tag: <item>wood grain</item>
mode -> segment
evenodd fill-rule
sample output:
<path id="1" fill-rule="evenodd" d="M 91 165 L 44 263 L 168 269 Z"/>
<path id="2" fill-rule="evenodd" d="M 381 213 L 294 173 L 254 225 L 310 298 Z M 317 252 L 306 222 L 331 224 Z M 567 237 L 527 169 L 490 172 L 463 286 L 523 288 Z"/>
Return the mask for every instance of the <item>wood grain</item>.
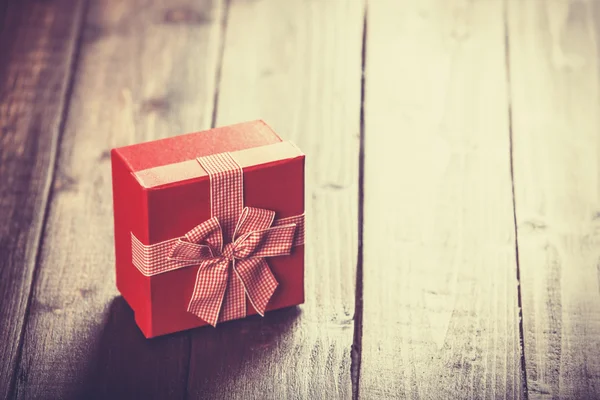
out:
<path id="1" fill-rule="evenodd" d="M 523 397 L 519 336 L 515 245 L 510 168 L 510 153 L 502 3 L 498 1 L 445 1 L 403 2 L 378 0 L 369 3 L 368 14 L 365 101 L 364 273 L 363 284 L 364 311 L 359 396 L 364 399 L 389 398 L 440 398 L 514 399 Z"/>
<path id="2" fill-rule="evenodd" d="M 0 234 L 0 328 L 0 398 L 10 398 L 10 387 L 13 382 L 34 273 L 39 241 L 46 213 L 46 207 L 64 110 L 68 101 L 68 84 L 76 51 L 76 39 L 79 33 L 82 8 L 78 2 L 65 0 L 47 3 L 24 1 L 0 5 Z"/>
<path id="3" fill-rule="evenodd" d="M 258 1 L 233 1 L 230 5 L 216 123 L 220 125 L 263 117 L 283 138 L 294 141 L 307 155 L 306 180 L 307 239 L 306 252 L 306 303 L 302 306 L 269 314 L 263 319 L 257 317 L 225 324 L 217 330 L 199 329 L 192 333 L 192 357 L 188 382 L 189 398 L 266 399 L 347 399 L 352 397 L 351 368 L 357 239 L 358 156 L 361 83 L 361 43 L 363 23 L 363 4 L 359 1 L 295 1 L 262 0 Z"/>
<path id="4" fill-rule="evenodd" d="M 135 326 L 132 313 L 117 294 L 115 286 L 110 165 L 110 148 L 206 128 L 211 121 L 223 6 L 220 1 L 196 3 L 182 1 L 146 2 L 92 1 L 86 20 L 81 55 L 52 191 L 53 195 L 39 263 L 39 277 L 36 282 L 18 375 L 16 397 L 24 399 L 45 398 L 184 398 L 190 353 L 189 336 L 185 333 L 147 341 Z"/>
<path id="5" fill-rule="evenodd" d="M 600 189 L 598 177 L 600 172 L 600 120 L 598 116 L 600 85 L 599 43 L 600 39 L 600 4 L 592 1 L 567 2 L 563 1 L 533 2 L 510 1 L 509 5 L 510 63 L 512 102 L 515 192 L 521 278 L 527 382 L 530 399 L 600 399 Z"/>

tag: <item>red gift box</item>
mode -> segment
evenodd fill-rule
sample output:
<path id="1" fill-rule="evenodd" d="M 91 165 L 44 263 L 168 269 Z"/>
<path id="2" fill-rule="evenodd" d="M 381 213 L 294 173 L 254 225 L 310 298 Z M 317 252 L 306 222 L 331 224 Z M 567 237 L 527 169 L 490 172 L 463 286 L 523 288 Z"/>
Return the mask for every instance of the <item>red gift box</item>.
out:
<path id="1" fill-rule="evenodd" d="M 114 149 L 111 153 L 112 165 L 117 288 L 135 313 L 135 319 L 143 334 L 148 338 L 263 312 L 304 303 L 304 247 L 303 243 L 304 185 L 304 155 L 292 143 L 284 141 L 261 120 Z"/>

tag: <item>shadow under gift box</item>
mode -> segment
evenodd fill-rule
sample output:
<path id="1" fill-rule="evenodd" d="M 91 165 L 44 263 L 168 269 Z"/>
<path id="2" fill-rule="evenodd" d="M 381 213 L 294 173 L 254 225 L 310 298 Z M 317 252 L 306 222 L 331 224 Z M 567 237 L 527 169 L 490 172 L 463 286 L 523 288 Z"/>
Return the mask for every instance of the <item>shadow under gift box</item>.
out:
<path id="1" fill-rule="evenodd" d="M 291 142 L 284 142 L 264 121 L 255 121 L 114 149 L 111 153 L 112 166 L 117 288 L 135 313 L 135 320 L 145 337 L 149 338 L 205 325 L 204 321 L 187 311 L 199 266 L 194 265 L 151 276 L 144 276 L 132 262 L 131 233 L 135 235 L 143 244 L 148 245 L 183 236 L 193 228 L 211 217 L 210 179 L 195 158 L 229 151 L 243 169 L 244 206 L 268 209 L 276 212 L 276 219 L 304 214 L 304 156 Z M 304 300 L 304 245 L 292 247 L 291 255 L 265 258 L 279 284 L 268 304 L 266 311 L 302 304 Z M 247 297 L 247 315 L 257 314 Z"/>

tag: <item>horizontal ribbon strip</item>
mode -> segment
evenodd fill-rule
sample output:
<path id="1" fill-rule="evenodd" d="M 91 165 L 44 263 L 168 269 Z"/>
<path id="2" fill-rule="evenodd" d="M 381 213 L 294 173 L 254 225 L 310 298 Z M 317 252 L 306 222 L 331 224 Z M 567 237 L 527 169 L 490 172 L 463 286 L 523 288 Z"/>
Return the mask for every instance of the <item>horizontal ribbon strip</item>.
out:
<path id="1" fill-rule="evenodd" d="M 131 237 L 133 263 L 138 270 L 145 276 L 152 276 L 190 266 L 198 265 L 198 261 L 185 260 L 169 258 L 170 251 L 176 243 L 180 241 L 190 241 L 184 236 L 167 240 L 155 244 L 147 245 L 143 244 L 132 232 Z M 292 224 L 296 225 L 292 246 L 299 246 L 304 244 L 305 220 L 305 215 L 299 215 L 275 220 L 272 225 L 273 227 Z"/>

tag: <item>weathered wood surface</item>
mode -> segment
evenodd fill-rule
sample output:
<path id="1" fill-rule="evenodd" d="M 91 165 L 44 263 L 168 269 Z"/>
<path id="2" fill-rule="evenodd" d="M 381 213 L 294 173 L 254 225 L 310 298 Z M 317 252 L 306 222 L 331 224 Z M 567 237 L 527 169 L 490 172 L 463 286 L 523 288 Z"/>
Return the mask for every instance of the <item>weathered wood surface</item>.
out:
<path id="1" fill-rule="evenodd" d="M 266 0 L 249 2 L 233 0 L 230 4 L 216 118 L 217 126 L 261 117 L 285 138 L 294 141 L 307 155 L 306 178 L 307 245 L 306 250 L 306 304 L 296 310 L 292 309 L 227 324 L 218 330 L 200 329 L 192 332 L 192 355 L 188 385 L 190 398 L 265 399 L 348 399 L 352 397 L 351 369 L 357 240 L 358 156 L 360 121 L 361 77 L 361 43 L 363 24 L 363 3 L 355 0 L 318 2 Z"/>
<path id="2" fill-rule="evenodd" d="M 438 399 L 470 398 L 487 399 L 523 397 L 518 317 L 515 242 L 511 188 L 509 134 L 502 3 L 497 1 L 462 2 L 449 1 L 404 2 L 379 0 L 368 3 L 365 82 L 365 140 L 363 325 L 359 396 L 365 399 L 417 398 Z"/>
<path id="3" fill-rule="evenodd" d="M 63 0 L 50 3 L 26 1 L 0 5 L 0 339 L 0 398 L 7 398 L 15 377 L 14 372 L 18 359 L 42 228 L 45 216 L 49 190 L 52 178 L 58 140 L 68 97 L 70 79 L 82 13 L 82 6 L 76 1 Z"/>
<path id="4" fill-rule="evenodd" d="M 16 396 L 23 399 L 46 398 L 145 398 L 176 399 L 185 397 L 190 353 L 189 333 L 183 333 L 149 341 L 145 340 L 135 325 L 132 314 L 117 293 L 115 286 L 110 162 L 109 148 L 210 127 L 220 41 L 223 5 L 220 1 L 198 2 L 92 1 L 89 7 L 71 102 L 59 154 L 58 165 L 39 263 L 39 276 L 35 286 L 18 375 Z"/>
<path id="5" fill-rule="evenodd" d="M 512 95 L 514 175 L 521 279 L 527 385 L 530 399 L 600 399 L 600 193 L 598 176 L 600 172 L 600 121 L 598 114 L 600 103 L 600 3 L 595 1 L 565 2 L 510 1 L 508 7 L 510 62 L 510 78 Z"/>
<path id="6" fill-rule="evenodd" d="M 272 0 L 152 1 L 53 1 L 2 4 L 0 13 L 0 398 L 352 398 L 600 398 L 600 300 L 598 172 L 600 165 L 599 68 L 600 2 L 591 0 L 367 1 L 367 32 L 363 38 L 365 4 L 361 1 Z M 109 149 L 118 146 L 261 117 L 306 152 L 308 228 L 305 306 L 151 340 L 144 339 L 115 287 Z M 524 318 L 519 327 L 519 294 Z"/>

